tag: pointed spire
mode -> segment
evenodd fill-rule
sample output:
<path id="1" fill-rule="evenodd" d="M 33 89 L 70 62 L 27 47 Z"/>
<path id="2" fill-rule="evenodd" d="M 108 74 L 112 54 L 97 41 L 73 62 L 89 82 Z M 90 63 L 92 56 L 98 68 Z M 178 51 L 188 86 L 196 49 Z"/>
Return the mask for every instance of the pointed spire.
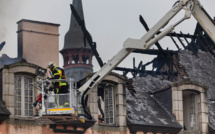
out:
<path id="1" fill-rule="evenodd" d="M 66 49 L 79 48 L 83 48 L 85 47 L 84 40 L 84 36 L 80 26 L 79 25 L 76 20 L 73 14 L 71 13 L 70 27 L 68 32 L 66 33 L 64 41 L 64 46 L 63 50 Z M 82 5 L 82 0 L 73 0 L 73 5 L 81 19 L 82 20 L 84 20 L 84 17 Z M 86 47 L 89 48 L 90 48 L 88 44 Z"/>

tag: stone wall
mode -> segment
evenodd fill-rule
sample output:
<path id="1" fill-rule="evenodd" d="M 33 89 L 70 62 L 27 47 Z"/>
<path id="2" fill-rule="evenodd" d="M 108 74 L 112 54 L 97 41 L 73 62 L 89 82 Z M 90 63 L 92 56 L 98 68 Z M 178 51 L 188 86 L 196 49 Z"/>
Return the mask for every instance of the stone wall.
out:
<path id="1" fill-rule="evenodd" d="M 26 62 L 17 62 L 19 63 L 10 64 L 12 65 L 7 65 L 3 66 L 2 73 L 2 78 L 3 76 L 2 82 L 2 86 L 3 102 L 5 102 L 5 105 L 6 107 L 10 112 L 11 113 L 10 118 L 12 117 L 13 119 L 14 115 L 14 82 L 14 75 L 17 73 L 27 74 L 33 76 L 35 79 L 36 82 L 36 78 L 34 74 L 36 69 L 36 65 L 30 64 Z M 36 88 L 34 91 L 34 95 L 36 95 L 38 94 Z"/>
<path id="2" fill-rule="evenodd" d="M 207 98 L 206 96 L 207 92 L 206 87 L 203 86 L 199 84 L 191 82 L 192 83 L 182 83 L 178 85 L 176 84 L 172 86 L 172 108 L 173 106 L 172 112 L 175 116 L 177 121 L 183 126 L 184 126 L 183 122 L 183 91 L 188 89 L 191 90 L 199 92 L 198 101 L 198 108 L 199 114 L 198 112 L 199 118 L 199 125 L 201 134 L 207 134 L 208 132 L 208 111 Z M 183 131 L 183 129 L 181 133 L 185 133 Z"/>
<path id="3" fill-rule="evenodd" d="M 95 120 L 97 121 L 90 132 L 94 132 L 100 134 L 110 134 L 123 134 L 127 133 L 127 129 L 126 118 L 127 115 L 126 110 L 126 95 L 125 90 L 126 92 L 125 86 L 125 82 L 122 78 L 117 75 L 109 74 L 111 75 L 106 76 L 103 81 L 111 83 L 115 85 L 115 118 L 116 116 L 115 121 L 116 122 L 114 126 L 111 126 L 103 124 L 98 124 L 98 87 L 95 87 L 89 95 L 88 100 L 88 105 L 91 113 Z"/>

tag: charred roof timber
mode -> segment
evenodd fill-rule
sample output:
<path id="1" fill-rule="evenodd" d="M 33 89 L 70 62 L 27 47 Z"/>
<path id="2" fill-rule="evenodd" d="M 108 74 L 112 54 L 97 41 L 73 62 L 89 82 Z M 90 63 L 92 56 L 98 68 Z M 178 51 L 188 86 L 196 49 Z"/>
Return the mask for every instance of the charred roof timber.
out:
<path id="1" fill-rule="evenodd" d="M 1 43 L 0 46 L 0 52 L 6 43 L 5 41 Z"/>
<path id="2" fill-rule="evenodd" d="M 173 32 L 166 35 L 167 36 L 171 38 L 176 47 L 177 47 L 178 51 L 172 50 L 164 50 L 158 42 L 155 43 L 158 49 L 156 50 L 152 49 L 146 50 L 134 50 L 133 53 L 139 53 L 143 54 L 156 55 L 160 57 L 159 59 L 163 61 L 158 64 L 159 60 L 154 60 L 145 64 L 146 65 L 139 64 L 137 69 L 134 65 L 133 68 L 132 68 L 117 67 L 113 70 L 122 71 L 124 76 L 125 76 L 130 72 L 135 78 L 137 75 L 142 76 L 151 75 L 155 76 L 160 75 L 164 78 L 166 76 L 172 81 L 176 80 L 176 78 L 177 74 L 181 74 L 181 72 L 179 72 L 178 73 L 179 69 L 175 63 L 172 57 L 172 56 L 176 54 L 181 50 L 182 50 L 179 45 L 174 38 L 176 37 L 176 38 L 180 43 L 182 48 L 190 50 L 195 54 L 197 53 L 198 49 L 202 49 L 203 51 L 207 51 L 213 54 L 214 55 L 215 54 L 213 50 L 215 46 L 215 45 L 205 33 L 203 36 L 203 30 L 199 24 L 197 22 L 196 30 L 194 34 L 195 35 L 185 34 L 180 31 L 180 33 Z M 87 30 L 84 22 L 83 17 L 79 16 L 76 10 L 73 5 L 71 5 L 71 9 L 76 20 L 79 25 L 80 26 L 85 38 L 89 44 L 101 68 L 104 64 L 97 51 L 95 41 L 94 43 L 90 34 Z M 174 66 L 176 68 L 177 72 L 175 72 L 171 69 L 168 71 L 164 71 L 162 72 L 160 71 L 161 67 L 166 63 L 170 68 Z M 146 31 L 149 31 L 149 28 L 143 17 L 140 14 L 139 19 Z M 157 68 L 155 71 L 154 68 L 151 70 L 145 70 L 145 67 L 150 64 L 156 64 Z M 181 38 L 185 40 L 186 44 L 183 42 Z M 192 39 L 189 43 L 188 39 Z M 207 44 L 207 47 L 205 47 L 205 44 Z M 161 33 L 159 31 L 157 34 Z"/>

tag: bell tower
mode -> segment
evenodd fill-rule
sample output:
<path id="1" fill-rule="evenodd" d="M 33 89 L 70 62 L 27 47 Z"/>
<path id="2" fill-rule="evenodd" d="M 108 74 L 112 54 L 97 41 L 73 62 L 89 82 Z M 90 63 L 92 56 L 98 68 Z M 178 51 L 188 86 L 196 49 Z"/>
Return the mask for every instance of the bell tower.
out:
<path id="1" fill-rule="evenodd" d="M 63 67 L 65 71 L 66 76 L 69 78 L 71 78 L 71 77 L 75 79 L 75 81 L 78 81 L 84 78 L 85 78 L 86 75 L 90 73 L 93 73 L 92 64 L 92 58 L 93 54 L 91 49 L 87 41 L 84 37 L 84 35 L 82 31 L 73 14 L 71 13 L 70 27 L 68 32 L 66 33 L 64 41 L 64 46 L 62 50 L 60 52 L 62 55 L 64 60 Z M 84 20 L 84 17 L 82 5 L 82 0 L 73 0 L 73 5 L 81 19 Z"/>

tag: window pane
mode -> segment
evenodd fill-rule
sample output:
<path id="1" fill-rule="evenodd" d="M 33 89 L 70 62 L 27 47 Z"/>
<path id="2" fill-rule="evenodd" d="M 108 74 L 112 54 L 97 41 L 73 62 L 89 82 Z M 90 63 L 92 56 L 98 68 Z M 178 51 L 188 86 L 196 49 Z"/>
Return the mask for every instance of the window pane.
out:
<path id="1" fill-rule="evenodd" d="M 18 102 L 21 102 L 21 96 L 18 96 Z"/>
<path id="2" fill-rule="evenodd" d="M 21 110 L 18 110 L 18 115 L 21 115 Z"/>
<path id="3" fill-rule="evenodd" d="M 28 97 L 25 97 L 25 102 L 28 102 Z"/>
<path id="4" fill-rule="evenodd" d="M 28 103 L 25 103 L 25 109 L 28 109 Z"/>
<path id="5" fill-rule="evenodd" d="M 32 82 L 32 78 L 29 78 L 29 84 L 33 83 Z"/>
<path id="6" fill-rule="evenodd" d="M 109 110 L 113 110 L 113 105 L 109 105 Z"/>
<path id="7" fill-rule="evenodd" d="M 33 91 L 31 90 L 29 90 L 29 96 L 33 96 Z"/>
<path id="8" fill-rule="evenodd" d="M 109 104 L 112 104 L 112 99 L 110 99 L 109 102 Z"/>
<path id="9" fill-rule="evenodd" d="M 29 89 L 33 89 L 33 88 L 32 84 L 29 84 Z"/>
<path id="10" fill-rule="evenodd" d="M 106 113 L 106 117 L 109 117 L 109 113 L 107 111 Z"/>
<path id="11" fill-rule="evenodd" d="M 28 83 L 28 77 L 24 77 L 24 82 L 27 83 Z"/>
<path id="12" fill-rule="evenodd" d="M 108 98 L 108 94 L 105 94 L 105 97 Z"/>
<path id="13" fill-rule="evenodd" d="M 25 96 L 28 96 L 28 90 L 25 90 Z"/>
<path id="14" fill-rule="evenodd" d="M 29 116 L 33 116 L 33 111 L 31 109 L 29 112 Z"/>
<path id="15" fill-rule="evenodd" d="M 21 89 L 21 83 L 18 83 L 18 88 Z"/>
<path id="16" fill-rule="evenodd" d="M 16 108 L 21 108 L 21 103 L 18 103 L 18 107 Z"/>
<path id="17" fill-rule="evenodd" d="M 108 111 L 109 109 L 107 105 L 105 108 L 105 111 Z"/>
<path id="18" fill-rule="evenodd" d="M 109 123 L 109 118 L 106 118 L 106 123 Z"/>
<path id="19" fill-rule="evenodd" d="M 28 83 L 25 83 L 25 89 L 28 89 Z"/>
<path id="20" fill-rule="evenodd" d="M 25 111 L 25 116 L 28 116 L 28 112 L 30 111 L 26 110 Z"/>
<path id="21" fill-rule="evenodd" d="M 105 100 L 105 105 L 108 105 L 108 99 Z"/>
<path id="22" fill-rule="evenodd" d="M 29 104 L 29 109 L 33 109 L 33 108 L 32 104 Z"/>
<path id="23" fill-rule="evenodd" d="M 19 84 L 21 81 L 21 76 L 17 76 L 17 80 Z"/>
<path id="24" fill-rule="evenodd" d="M 32 103 L 33 102 L 33 98 L 31 97 L 29 97 L 29 102 Z"/>
<path id="25" fill-rule="evenodd" d="M 110 123 L 113 123 L 113 118 L 110 118 Z"/>
<path id="26" fill-rule="evenodd" d="M 113 111 L 110 111 L 110 117 L 113 117 Z"/>
<path id="27" fill-rule="evenodd" d="M 21 95 L 21 90 L 17 90 L 18 94 L 17 92 L 17 95 Z"/>

